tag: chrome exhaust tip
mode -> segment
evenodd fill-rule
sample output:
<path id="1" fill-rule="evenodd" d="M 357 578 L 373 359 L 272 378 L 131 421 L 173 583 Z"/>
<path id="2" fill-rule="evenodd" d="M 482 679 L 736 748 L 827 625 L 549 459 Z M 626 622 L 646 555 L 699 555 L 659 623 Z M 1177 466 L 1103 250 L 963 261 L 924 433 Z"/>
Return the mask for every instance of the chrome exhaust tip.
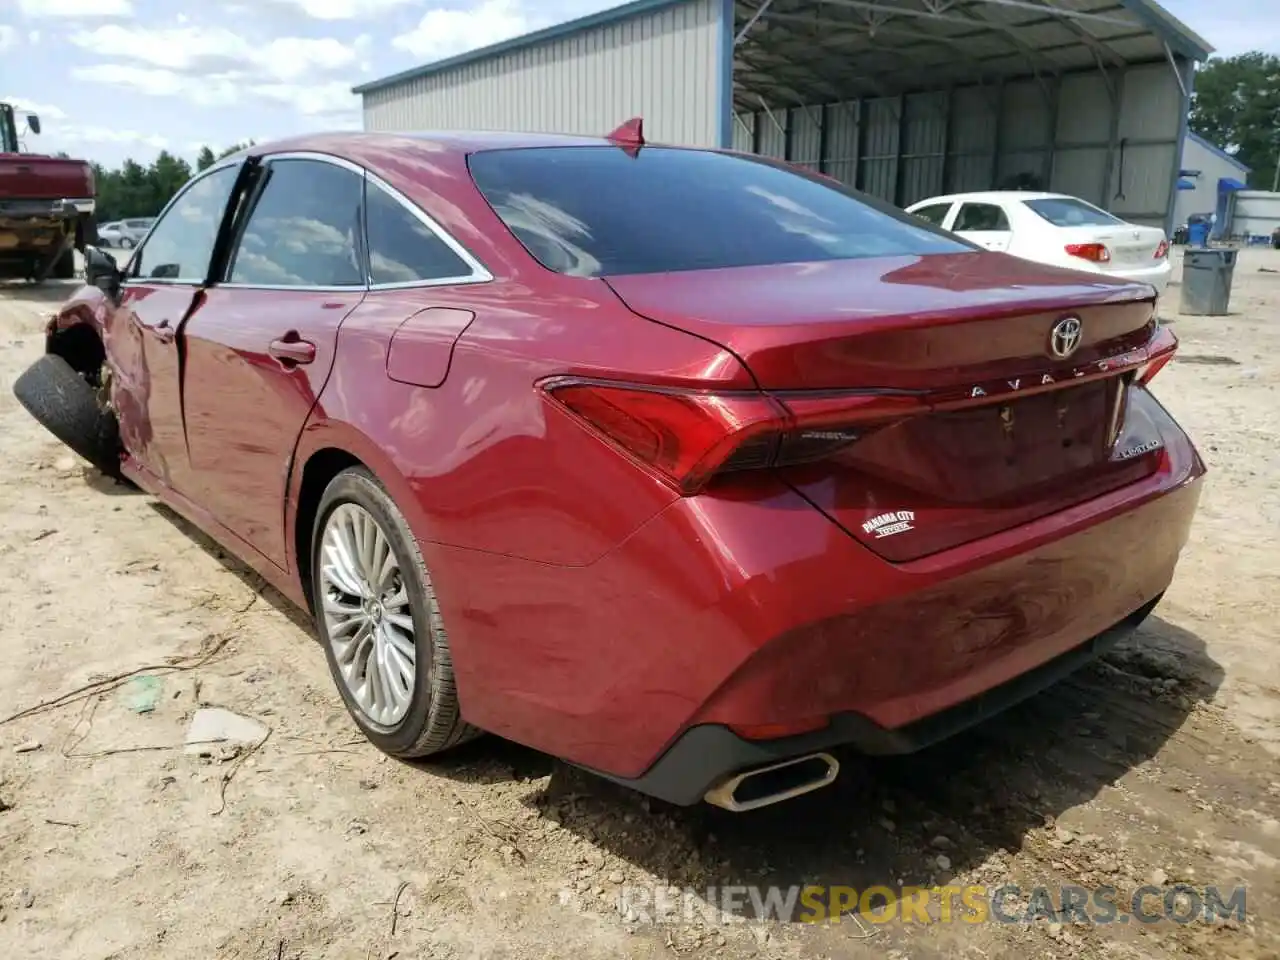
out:
<path id="1" fill-rule="evenodd" d="M 829 785 L 835 780 L 839 772 L 839 762 L 828 753 L 814 753 L 745 771 L 732 776 L 708 790 L 704 797 L 707 802 L 733 812 L 745 812 L 794 798 Z"/>

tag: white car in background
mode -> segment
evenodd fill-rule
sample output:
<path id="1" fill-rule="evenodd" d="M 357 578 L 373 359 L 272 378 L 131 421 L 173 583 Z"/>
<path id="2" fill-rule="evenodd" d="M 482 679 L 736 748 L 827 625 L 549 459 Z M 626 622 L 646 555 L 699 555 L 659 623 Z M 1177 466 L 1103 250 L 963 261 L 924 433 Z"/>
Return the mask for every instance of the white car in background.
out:
<path id="1" fill-rule="evenodd" d="M 1166 288 L 1172 269 L 1168 259 L 1169 245 L 1163 229 L 1129 223 L 1078 198 L 1061 194 L 1018 191 L 991 191 L 940 196 L 916 202 L 905 208 L 908 212 L 987 249 L 1054 266 L 1094 272 L 1152 284 L 1161 295 Z"/>
<path id="2" fill-rule="evenodd" d="M 131 249 L 144 239 L 155 218 L 136 218 L 100 224 L 98 228 L 99 240 L 103 246 L 124 249 Z"/>

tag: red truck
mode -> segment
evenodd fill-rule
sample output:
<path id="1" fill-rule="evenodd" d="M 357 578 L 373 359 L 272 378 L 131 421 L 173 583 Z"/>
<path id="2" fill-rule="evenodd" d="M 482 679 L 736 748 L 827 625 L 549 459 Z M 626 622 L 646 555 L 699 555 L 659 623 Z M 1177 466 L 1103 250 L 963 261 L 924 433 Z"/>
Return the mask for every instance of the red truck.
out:
<path id="1" fill-rule="evenodd" d="M 17 117 L 13 105 L 0 102 L 0 279 L 26 279 L 38 283 L 48 278 L 72 278 L 75 273 L 75 251 L 97 242 L 95 211 L 95 180 L 92 167 L 85 161 L 19 152 Z M 41 132 L 38 116 L 26 115 L 26 127 L 34 134 Z"/>

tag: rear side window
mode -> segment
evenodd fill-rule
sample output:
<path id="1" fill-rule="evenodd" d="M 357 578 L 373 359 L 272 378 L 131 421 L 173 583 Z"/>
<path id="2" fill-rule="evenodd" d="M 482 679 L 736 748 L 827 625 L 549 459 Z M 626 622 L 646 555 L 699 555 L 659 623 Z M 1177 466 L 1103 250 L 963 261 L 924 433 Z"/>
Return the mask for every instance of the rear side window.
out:
<path id="1" fill-rule="evenodd" d="M 1000 206 L 986 203 L 964 203 L 957 214 L 952 229 L 956 231 L 983 232 L 1003 232 L 1011 229 L 1004 211 Z"/>
<path id="2" fill-rule="evenodd" d="M 941 226 L 952 206 L 950 202 L 935 204 L 931 204 L 912 211 L 912 215 L 936 226 Z"/>
<path id="3" fill-rule="evenodd" d="M 1023 201 L 1028 207 L 1045 220 L 1059 227 L 1092 226 L 1109 226 L 1124 222 L 1110 214 L 1081 200 L 1073 198 L 1046 198 Z"/>
<path id="4" fill-rule="evenodd" d="M 703 151 L 646 146 L 635 157 L 614 146 L 530 148 L 478 152 L 469 158 L 471 173 L 479 189 L 510 230 L 536 259 L 554 271 L 581 276 L 606 276 L 857 258 L 966 252 L 973 248 L 901 211 L 857 193 L 836 182 L 762 160 Z"/>
<path id="5" fill-rule="evenodd" d="M 405 284 L 468 278 L 472 273 L 471 267 L 439 236 L 422 220 L 382 189 L 370 183 L 367 188 L 367 225 L 371 283 L 376 284 Z"/>

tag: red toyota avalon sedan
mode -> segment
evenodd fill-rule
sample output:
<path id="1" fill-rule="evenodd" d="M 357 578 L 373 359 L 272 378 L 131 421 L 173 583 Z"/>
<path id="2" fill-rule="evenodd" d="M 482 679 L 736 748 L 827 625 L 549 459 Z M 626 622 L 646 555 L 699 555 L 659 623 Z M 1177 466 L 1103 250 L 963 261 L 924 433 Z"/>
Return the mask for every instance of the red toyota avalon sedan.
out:
<path id="1" fill-rule="evenodd" d="M 833 747 L 902 754 L 949 736 L 1051 683 L 1131 631 L 1161 599 L 1188 534 L 1205 469 L 1191 442 L 1146 386 L 1173 354 L 1176 339 L 1157 322 L 1153 288 L 989 253 L 825 177 L 757 156 L 649 145 L 633 129 L 606 139 L 504 134 L 326 135 L 256 146 L 198 175 L 173 199 L 124 267 L 92 249 L 85 285 L 50 320 L 46 353 L 14 386 L 25 407 L 77 453 L 171 505 L 313 614 L 337 688 L 356 723 L 379 748 L 397 757 L 425 757 L 489 730 L 679 805 L 705 800 L 739 811 L 827 785 L 839 773 Z"/>

